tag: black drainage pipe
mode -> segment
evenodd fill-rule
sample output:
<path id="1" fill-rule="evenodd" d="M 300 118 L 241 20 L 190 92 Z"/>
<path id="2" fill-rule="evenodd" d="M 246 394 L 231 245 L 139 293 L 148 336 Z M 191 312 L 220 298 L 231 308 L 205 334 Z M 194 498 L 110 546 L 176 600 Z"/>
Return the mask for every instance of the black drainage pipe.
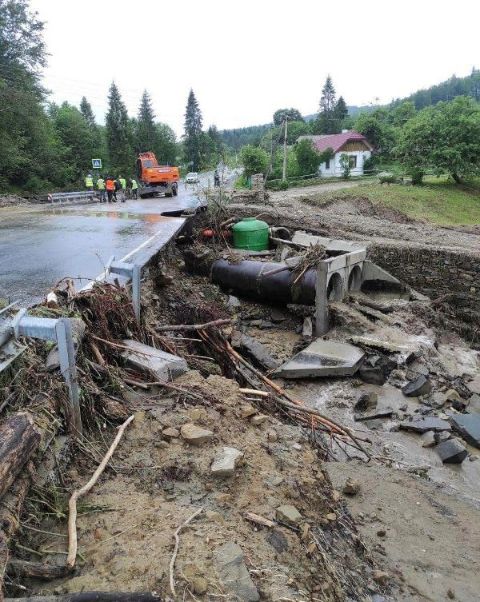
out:
<path id="1" fill-rule="evenodd" d="M 280 304 L 296 303 L 306 305 L 314 305 L 315 299 L 316 269 L 308 269 L 297 284 L 292 284 L 296 277 L 289 269 L 268 275 L 265 274 L 286 266 L 284 263 L 252 261 L 246 260 L 236 263 L 230 263 L 226 260 L 220 259 L 214 262 L 212 268 L 212 281 L 225 289 L 232 290 L 244 296 Z"/>

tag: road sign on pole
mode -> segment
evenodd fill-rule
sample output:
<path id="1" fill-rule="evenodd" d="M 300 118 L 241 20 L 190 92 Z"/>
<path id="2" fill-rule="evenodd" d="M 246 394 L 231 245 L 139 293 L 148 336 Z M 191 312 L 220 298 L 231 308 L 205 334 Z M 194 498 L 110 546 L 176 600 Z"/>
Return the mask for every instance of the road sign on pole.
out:
<path id="1" fill-rule="evenodd" d="M 92 159 L 92 165 L 93 169 L 101 169 L 102 167 L 102 160 L 100 159 Z"/>

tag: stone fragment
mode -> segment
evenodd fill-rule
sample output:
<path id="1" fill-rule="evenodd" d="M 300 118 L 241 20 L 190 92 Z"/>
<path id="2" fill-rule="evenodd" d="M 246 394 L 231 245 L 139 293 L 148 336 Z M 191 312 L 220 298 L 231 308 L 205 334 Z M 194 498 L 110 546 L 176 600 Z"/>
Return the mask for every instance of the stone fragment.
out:
<path id="1" fill-rule="evenodd" d="M 469 399 L 469 411 L 472 413 L 480 413 L 480 395 L 476 393 L 473 393 Z"/>
<path id="2" fill-rule="evenodd" d="M 374 355 L 369 355 L 360 368 L 359 375 L 364 382 L 372 384 L 383 385 L 386 381 L 390 373 L 395 369 L 397 365 L 395 361 L 385 355 L 376 354 Z"/>
<path id="3" fill-rule="evenodd" d="M 302 516 L 295 506 L 286 504 L 279 506 L 276 510 L 277 521 L 296 526 L 302 521 Z"/>
<path id="4" fill-rule="evenodd" d="M 279 554 L 288 550 L 288 541 L 286 537 L 281 530 L 277 529 L 273 529 L 266 535 L 266 540 Z"/>
<path id="5" fill-rule="evenodd" d="M 468 452 L 466 449 L 458 440 L 454 439 L 450 439 L 439 444 L 435 449 L 443 463 L 450 463 L 461 464 L 468 454 Z"/>
<path id="6" fill-rule="evenodd" d="M 182 426 L 180 430 L 182 438 L 189 443 L 193 445 L 200 445 L 212 439 L 213 437 L 213 432 L 198 426 L 192 423 L 189 423 Z"/>
<path id="7" fill-rule="evenodd" d="M 406 384 L 402 389 L 403 394 L 406 396 L 413 397 L 424 395 L 426 395 L 431 392 L 432 387 L 431 382 L 428 377 L 422 374 L 415 379 Z"/>
<path id="8" fill-rule="evenodd" d="M 423 417 L 419 418 L 415 418 L 410 421 L 403 421 L 400 425 L 400 429 L 407 430 L 419 433 L 423 433 L 430 430 L 437 431 L 450 431 L 451 427 L 449 423 L 445 420 L 439 418 L 433 417 Z"/>
<path id="9" fill-rule="evenodd" d="M 238 449 L 230 447 L 223 447 L 221 451 L 216 455 L 211 466 L 211 474 L 217 477 L 228 477 L 233 476 L 238 460 L 243 457 L 243 453 Z"/>
<path id="10" fill-rule="evenodd" d="M 453 429 L 461 435 L 467 442 L 480 449 L 480 414 L 476 413 L 466 413 L 468 414 L 453 415 L 450 419 Z"/>
<path id="11" fill-rule="evenodd" d="M 287 317 L 284 312 L 277 308 L 272 308 L 270 315 L 271 321 L 274 323 L 279 323 L 286 320 L 288 318 Z"/>
<path id="12" fill-rule="evenodd" d="M 360 492 L 361 486 L 359 481 L 351 478 L 350 476 L 346 481 L 342 490 L 344 494 L 351 496 L 357 495 Z"/>
<path id="13" fill-rule="evenodd" d="M 446 400 L 451 402 L 455 401 L 459 401 L 462 399 L 461 398 L 458 392 L 454 389 L 449 389 L 445 394 L 445 398 Z"/>
<path id="14" fill-rule="evenodd" d="M 378 399 L 378 395 L 374 392 L 362 392 L 358 398 L 354 406 L 354 410 L 361 412 L 368 410 L 366 409 L 371 409 L 376 408 Z"/>
<path id="15" fill-rule="evenodd" d="M 257 413 L 257 410 L 251 404 L 245 403 L 240 408 L 240 417 L 243 418 L 249 418 Z"/>
<path id="16" fill-rule="evenodd" d="M 384 409 L 367 413 L 354 413 L 354 421 L 363 421 L 372 420 L 390 417 L 393 413 L 393 408 L 384 408 Z"/>
<path id="17" fill-rule="evenodd" d="M 253 425 L 258 426 L 262 424 L 268 420 L 268 416 L 267 415 L 259 414 L 251 417 L 250 421 Z"/>
<path id="18" fill-rule="evenodd" d="M 325 517 L 328 521 L 333 522 L 337 520 L 337 515 L 333 512 L 325 514 Z"/>
<path id="19" fill-rule="evenodd" d="M 273 429 L 269 429 L 266 434 L 267 436 L 267 440 L 271 443 L 277 442 L 278 440 L 278 433 Z"/>
<path id="20" fill-rule="evenodd" d="M 237 297 L 233 295 L 229 295 L 228 297 L 227 306 L 231 309 L 236 309 L 240 307 L 241 306 L 241 302 Z"/>
<path id="21" fill-rule="evenodd" d="M 422 441 L 422 447 L 426 448 L 430 448 L 435 446 L 436 445 L 435 434 L 437 434 L 433 431 L 425 431 L 427 432 L 423 433 L 421 437 Z"/>
<path id="22" fill-rule="evenodd" d="M 138 342 L 134 340 L 123 340 L 122 345 L 128 348 L 122 352 L 122 357 L 130 364 L 136 368 L 151 374 L 156 381 L 169 381 L 181 375 L 188 370 L 187 362 L 182 358 Z"/>
<path id="23" fill-rule="evenodd" d="M 168 439 L 177 438 L 180 436 L 180 432 L 177 428 L 169 427 L 162 431 L 162 435 L 166 438 Z"/>
<path id="24" fill-rule="evenodd" d="M 217 570 L 220 579 L 224 586 L 233 596 L 242 601 L 249 602 L 256 602 L 261 599 L 258 591 L 249 574 L 244 562 L 244 556 L 242 550 L 239 545 L 233 542 L 228 542 L 215 550 L 214 557 Z"/>
<path id="25" fill-rule="evenodd" d="M 434 433 L 434 440 L 436 444 L 438 444 L 451 438 L 451 433 L 447 431 L 440 431 Z"/>
<path id="26" fill-rule="evenodd" d="M 192 589 L 194 594 L 202 595 L 206 593 L 208 588 L 208 582 L 204 577 L 200 576 L 197 576 L 192 579 L 191 583 Z"/>

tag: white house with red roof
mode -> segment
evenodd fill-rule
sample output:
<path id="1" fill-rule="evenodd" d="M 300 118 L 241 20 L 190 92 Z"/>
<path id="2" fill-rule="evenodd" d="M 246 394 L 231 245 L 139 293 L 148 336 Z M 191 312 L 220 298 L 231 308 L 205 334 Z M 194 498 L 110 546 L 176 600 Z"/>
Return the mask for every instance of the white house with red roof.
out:
<path id="1" fill-rule="evenodd" d="M 364 162 L 371 156 L 373 149 L 365 137 L 365 136 L 352 130 L 345 130 L 341 133 L 328 135 L 309 135 L 299 137 L 299 140 L 304 139 L 310 139 L 317 152 L 321 153 L 330 148 L 333 153 L 333 158 L 321 164 L 319 168 L 320 175 L 324 177 L 341 177 L 344 171 L 341 162 L 341 157 L 344 153 L 349 157 L 350 169 L 350 175 L 355 176 L 364 175 Z"/>

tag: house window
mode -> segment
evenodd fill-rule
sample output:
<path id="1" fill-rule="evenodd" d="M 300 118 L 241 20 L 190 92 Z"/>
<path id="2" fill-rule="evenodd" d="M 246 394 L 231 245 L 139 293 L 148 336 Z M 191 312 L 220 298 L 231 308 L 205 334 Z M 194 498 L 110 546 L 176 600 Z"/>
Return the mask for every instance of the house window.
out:
<path id="1" fill-rule="evenodd" d="M 349 158 L 349 165 L 351 169 L 353 169 L 357 167 L 357 156 L 355 155 L 350 155 Z"/>
<path id="2" fill-rule="evenodd" d="M 325 163 L 325 167 L 327 171 L 328 170 L 330 169 L 330 159 L 327 159 Z"/>

